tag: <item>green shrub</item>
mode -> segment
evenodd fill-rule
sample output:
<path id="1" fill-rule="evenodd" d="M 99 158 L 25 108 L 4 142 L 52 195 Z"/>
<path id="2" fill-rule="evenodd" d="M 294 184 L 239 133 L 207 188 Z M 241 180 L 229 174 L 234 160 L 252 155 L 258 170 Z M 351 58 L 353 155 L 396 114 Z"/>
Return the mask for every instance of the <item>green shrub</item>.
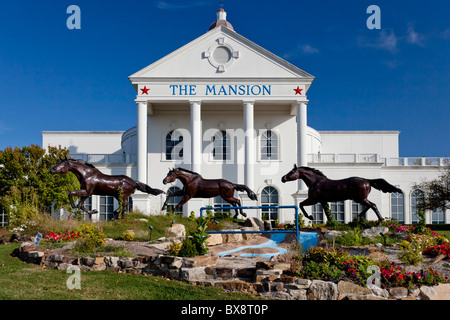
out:
<path id="1" fill-rule="evenodd" d="M 190 238 L 186 238 L 183 242 L 181 248 L 178 253 L 178 256 L 185 257 L 193 257 L 197 255 L 198 254 L 196 246 Z"/>
<path id="2" fill-rule="evenodd" d="M 74 230 L 80 237 L 73 249 L 75 251 L 81 253 L 89 253 L 93 252 L 97 248 L 102 246 L 106 243 L 104 241 L 105 235 L 100 228 L 92 224 L 82 224 L 79 229 Z"/>

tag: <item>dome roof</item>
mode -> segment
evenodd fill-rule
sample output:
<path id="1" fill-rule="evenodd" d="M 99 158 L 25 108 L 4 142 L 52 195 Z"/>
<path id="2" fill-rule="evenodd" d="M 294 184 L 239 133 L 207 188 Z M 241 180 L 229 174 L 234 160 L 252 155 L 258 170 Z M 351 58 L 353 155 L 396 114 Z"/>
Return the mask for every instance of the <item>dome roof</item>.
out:
<path id="1" fill-rule="evenodd" d="M 210 25 L 209 30 L 211 30 L 218 27 L 223 25 L 224 26 L 234 31 L 234 29 L 231 23 L 226 20 L 226 13 L 223 8 L 220 8 L 218 12 L 217 13 L 217 20 Z"/>

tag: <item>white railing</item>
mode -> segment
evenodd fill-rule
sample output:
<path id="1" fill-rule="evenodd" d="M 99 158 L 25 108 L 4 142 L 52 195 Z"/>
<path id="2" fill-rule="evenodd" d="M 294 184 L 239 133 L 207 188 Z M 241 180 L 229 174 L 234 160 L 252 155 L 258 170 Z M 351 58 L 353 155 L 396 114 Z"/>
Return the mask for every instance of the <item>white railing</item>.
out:
<path id="1" fill-rule="evenodd" d="M 308 163 L 379 163 L 386 166 L 444 166 L 450 164 L 450 157 L 410 157 L 388 158 L 383 158 L 376 154 L 322 154 L 308 154 Z"/>
<path id="2" fill-rule="evenodd" d="M 136 162 L 137 158 L 137 156 L 136 155 L 124 154 L 70 154 L 69 156 L 74 159 L 78 159 L 83 160 L 90 163 L 132 163 Z"/>

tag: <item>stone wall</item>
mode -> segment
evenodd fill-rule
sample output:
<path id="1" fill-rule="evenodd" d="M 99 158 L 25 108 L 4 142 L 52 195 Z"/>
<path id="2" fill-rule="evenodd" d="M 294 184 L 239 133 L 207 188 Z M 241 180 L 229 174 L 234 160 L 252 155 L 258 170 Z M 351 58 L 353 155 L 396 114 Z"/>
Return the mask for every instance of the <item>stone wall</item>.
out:
<path id="1" fill-rule="evenodd" d="M 34 246 L 32 242 L 24 242 L 13 254 L 25 262 L 38 264 L 46 268 L 56 268 L 60 270 L 65 270 L 72 265 L 76 265 L 83 271 L 95 271 L 108 270 L 121 273 L 144 274 L 165 277 L 198 285 L 215 286 L 231 291 L 240 291 L 262 296 L 270 299 L 293 300 L 379 300 L 396 299 L 419 300 L 450 300 L 450 284 L 443 284 L 433 287 L 424 286 L 409 290 L 405 288 L 393 288 L 389 290 L 378 288 L 372 289 L 361 287 L 350 282 L 342 281 L 335 283 L 318 280 L 301 279 L 291 276 L 291 263 L 279 261 L 257 261 L 255 266 L 242 265 L 235 263 L 221 264 L 218 255 L 208 255 L 191 258 L 185 258 L 161 255 L 149 256 L 141 256 L 134 258 L 109 256 L 92 258 L 88 257 L 76 258 L 65 255 L 55 254 Z"/>

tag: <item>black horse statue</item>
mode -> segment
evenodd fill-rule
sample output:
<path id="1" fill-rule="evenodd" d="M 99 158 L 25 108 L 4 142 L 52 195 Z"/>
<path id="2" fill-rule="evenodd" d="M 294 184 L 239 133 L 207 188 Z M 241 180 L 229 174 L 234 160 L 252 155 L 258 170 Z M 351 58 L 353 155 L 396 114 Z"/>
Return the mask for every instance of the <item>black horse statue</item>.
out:
<path id="1" fill-rule="evenodd" d="M 383 218 L 375 205 L 367 199 L 372 187 L 385 193 L 403 193 L 402 190 L 390 184 L 385 179 L 375 179 L 371 180 L 358 177 L 353 177 L 340 180 L 333 180 L 329 179 L 320 171 L 316 169 L 307 167 L 297 167 L 294 163 L 294 168 L 288 173 L 282 177 L 281 181 L 284 183 L 288 181 L 293 181 L 298 179 L 302 179 L 308 187 L 308 198 L 300 203 L 300 209 L 307 218 L 313 220 L 312 215 L 308 215 L 303 206 L 310 206 L 321 202 L 323 209 L 328 202 L 342 201 L 350 199 L 367 207 L 359 214 L 359 218 L 363 218 L 364 214 L 371 208 L 376 214 L 380 222 Z"/>
<path id="2" fill-rule="evenodd" d="M 134 180 L 125 175 L 115 176 L 106 175 L 101 172 L 91 164 L 81 160 L 66 159 L 60 159 L 59 163 L 50 169 L 50 174 L 65 174 L 69 172 L 73 172 L 79 181 L 81 190 L 73 191 L 69 192 L 69 198 L 72 208 L 77 208 L 89 214 L 95 214 L 98 210 L 89 211 L 84 207 L 84 203 L 89 196 L 94 195 L 105 195 L 114 196 L 123 206 L 114 211 L 114 217 L 116 220 L 119 216 L 119 209 L 121 209 L 122 219 L 129 204 L 127 200 L 130 195 L 134 193 L 135 189 L 153 195 L 158 195 L 165 192 L 158 189 L 154 189 L 143 183 Z M 77 205 L 74 204 L 73 196 L 81 197 Z"/>
<path id="3" fill-rule="evenodd" d="M 175 210 L 178 210 L 184 204 L 192 198 L 210 198 L 220 195 L 222 198 L 233 206 L 241 206 L 241 203 L 239 199 L 234 198 L 234 194 L 235 190 L 247 193 L 250 199 L 257 200 L 256 194 L 246 186 L 244 185 L 235 184 L 223 179 L 204 179 L 200 174 L 181 168 L 177 168 L 169 171 L 167 175 L 163 180 L 163 184 L 171 183 L 178 179 L 182 182 L 184 188 L 167 196 L 167 198 L 162 208 L 164 210 L 170 197 L 183 196 L 182 200 L 176 206 Z M 246 218 L 246 215 L 242 209 L 236 209 L 235 219 L 240 214 Z"/>

